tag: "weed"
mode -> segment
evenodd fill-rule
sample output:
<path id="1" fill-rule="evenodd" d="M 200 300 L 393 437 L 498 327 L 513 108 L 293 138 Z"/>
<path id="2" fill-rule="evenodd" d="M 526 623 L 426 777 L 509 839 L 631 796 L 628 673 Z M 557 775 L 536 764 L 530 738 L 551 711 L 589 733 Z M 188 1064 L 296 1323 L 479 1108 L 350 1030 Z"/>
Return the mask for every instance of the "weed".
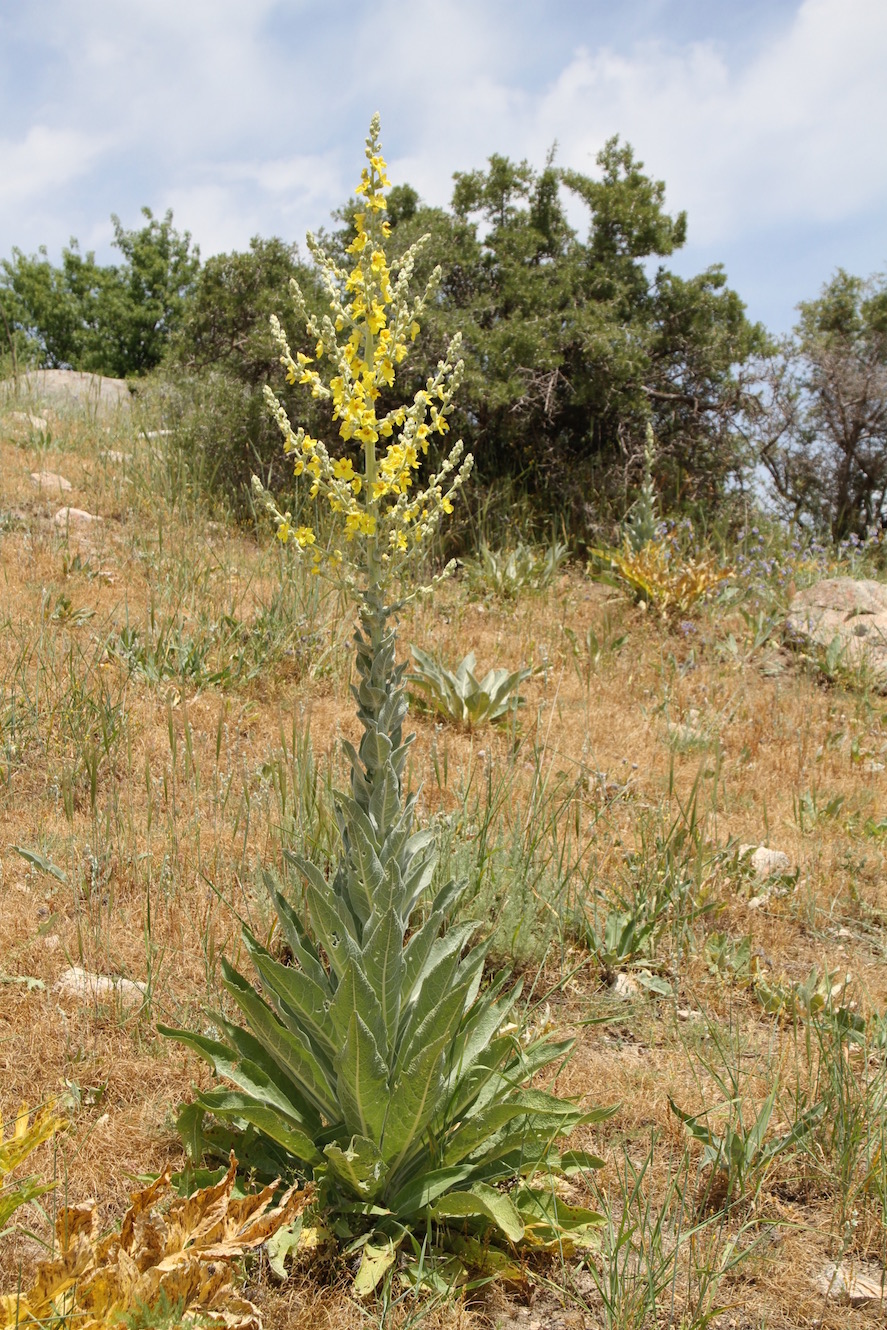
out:
<path id="1" fill-rule="evenodd" d="M 480 681 L 475 677 L 476 658 L 473 652 L 468 654 L 454 671 L 413 645 L 411 650 L 416 667 L 407 680 L 419 691 L 413 695 L 424 705 L 438 714 L 470 729 L 486 723 L 501 721 L 511 718 L 524 701 L 516 690 L 534 671 L 525 668 L 510 672 L 504 669 L 492 670 Z"/>
<path id="2" fill-rule="evenodd" d="M 476 556 L 464 558 L 462 564 L 469 589 L 474 594 L 491 594 L 503 599 L 512 600 L 522 593 L 539 593 L 547 589 L 563 566 L 569 554 L 569 546 L 554 539 L 545 549 L 521 543 L 512 548 L 494 550 L 482 539 Z"/>
<path id="3" fill-rule="evenodd" d="M 592 561 L 589 567 L 602 580 L 630 593 L 636 602 L 654 609 L 664 616 L 671 614 L 685 616 L 732 576 L 732 571 L 720 564 L 713 554 L 698 557 L 684 554 L 673 539 L 663 537 L 648 542 L 637 552 L 627 539 L 621 550 L 591 549 Z"/>

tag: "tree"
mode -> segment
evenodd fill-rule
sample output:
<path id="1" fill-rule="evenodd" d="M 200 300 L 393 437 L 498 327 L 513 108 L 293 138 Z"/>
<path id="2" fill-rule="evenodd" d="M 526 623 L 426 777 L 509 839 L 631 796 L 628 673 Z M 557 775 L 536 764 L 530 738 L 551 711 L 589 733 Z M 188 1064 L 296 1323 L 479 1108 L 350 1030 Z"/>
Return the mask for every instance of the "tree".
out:
<path id="1" fill-rule="evenodd" d="M 293 482 L 291 472 L 280 453 L 278 428 L 265 407 L 261 387 L 279 376 L 279 350 L 270 332 L 270 315 L 278 315 L 296 350 L 313 356 L 315 346 L 306 342 L 304 327 L 294 320 L 289 282 L 296 278 L 313 313 L 322 314 L 329 306 L 320 290 L 315 270 L 301 261 L 297 247 L 278 238 L 253 238 L 247 251 L 216 255 L 207 260 L 197 277 L 176 333 L 170 339 L 165 364 L 168 381 L 164 388 L 169 418 L 177 424 L 177 437 L 203 484 L 225 493 L 238 507 L 249 503 L 249 477 L 258 469 L 268 485 L 282 487 Z M 312 402 L 303 414 L 307 428 L 322 429 L 321 404 Z M 298 391 L 288 386 L 281 393 L 289 405 Z"/>
<path id="2" fill-rule="evenodd" d="M 416 347 L 408 363 L 418 386 L 432 371 L 453 330 L 462 328 L 466 371 L 461 401 L 451 424 L 475 454 L 481 481 L 519 475 L 545 508 L 574 516 L 578 526 L 601 521 L 608 507 L 624 508 L 626 488 L 640 476 L 647 423 L 652 423 L 659 443 L 655 479 L 666 503 L 719 503 L 747 465 L 747 447 L 737 424 L 748 394 L 745 365 L 768 345 L 763 329 L 748 322 L 741 302 L 717 265 L 690 280 L 649 262 L 666 258 L 685 242 L 686 217 L 665 211 L 663 184 L 648 177 L 628 146 L 613 138 L 598 155 L 599 178 L 556 168 L 553 151 L 541 170 L 494 154 L 485 170 L 456 174 L 451 210 L 424 207 L 411 189 L 401 187 L 391 209 L 393 240 L 401 252 L 426 231 L 444 274 L 436 304 L 429 314 L 425 355 Z M 585 240 L 568 223 L 565 201 L 570 192 L 586 204 L 590 218 Z M 347 229 L 326 239 L 341 252 Z M 356 208 L 349 203 L 338 216 L 349 224 Z"/>
<path id="3" fill-rule="evenodd" d="M 815 300 L 799 305 L 800 318 L 793 334 L 761 366 L 763 390 L 750 420 L 750 432 L 770 479 L 780 508 L 789 518 L 826 528 L 836 541 L 853 534 L 862 536 L 874 523 L 883 525 L 887 511 L 887 275 L 861 279 L 839 269 Z"/>
<path id="4" fill-rule="evenodd" d="M 14 248 L 11 259 L 0 261 L 0 302 L 12 330 L 25 340 L 25 358 L 41 366 L 72 368 L 120 377 L 145 374 L 160 363 L 171 335 L 179 325 L 199 269 L 199 250 L 191 248 L 190 233 L 179 234 L 173 226 L 171 211 L 158 221 L 148 207 L 142 209 L 146 224 L 138 230 L 125 230 L 114 215 L 115 244 L 125 259 L 121 265 L 98 266 L 93 252 L 82 254 L 75 238 L 63 252 L 59 268 L 50 263 L 45 246 L 31 257 Z"/>

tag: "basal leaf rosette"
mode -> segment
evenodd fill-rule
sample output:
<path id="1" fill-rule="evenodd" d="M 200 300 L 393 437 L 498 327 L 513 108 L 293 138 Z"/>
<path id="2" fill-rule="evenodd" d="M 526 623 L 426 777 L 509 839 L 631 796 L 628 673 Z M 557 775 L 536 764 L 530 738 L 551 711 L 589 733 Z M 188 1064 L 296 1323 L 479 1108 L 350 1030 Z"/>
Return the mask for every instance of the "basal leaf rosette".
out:
<path id="1" fill-rule="evenodd" d="M 432 436 L 449 433 L 448 418 L 463 369 L 459 355 L 460 335 L 454 337 L 435 372 L 408 404 L 384 405 L 392 400 L 397 371 L 420 330 L 419 320 L 441 277 L 437 268 L 421 295 L 412 292 L 415 261 L 426 238 L 410 248 L 392 269 L 384 249 L 392 228 L 385 219 L 388 179 L 379 141 L 379 116 L 375 116 L 366 145 L 367 163 L 356 191 L 362 207 L 354 213 L 354 238 L 346 249 L 355 266 L 344 270 L 309 234 L 308 243 L 329 298 L 330 312 L 319 319 L 309 313 L 297 282 L 290 283 L 294 301 L 314 347 L 314 356 L 292 351 L 277 317 L 271 321 L 288 383 L 303 385 L 313 397 L 329 401 L 339 440 L 334 448 L 292 424 L 278 396 L 266 386 L 266 399 L 278 423 L 296 476 L 306 476 L 310 496 L 335 514 L 328 543 L 322 543 L 318 525 L 294 525 L 290 513 L 280 511 L 255 477 L 253 484 L 277 524 L 278 538 L 293 545 L 311 561 L 312 570 L 354 590 L 363 587 L 383 595 L 430 539 L 468 475 L 473 461 L 458 441 L 437 469 L 419 480 Z"/>

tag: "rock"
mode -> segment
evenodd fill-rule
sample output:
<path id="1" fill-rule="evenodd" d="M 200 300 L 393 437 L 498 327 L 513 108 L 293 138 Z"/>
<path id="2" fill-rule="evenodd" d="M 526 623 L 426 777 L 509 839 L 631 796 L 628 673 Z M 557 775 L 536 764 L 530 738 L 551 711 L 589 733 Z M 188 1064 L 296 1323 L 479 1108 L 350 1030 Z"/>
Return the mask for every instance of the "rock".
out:
<path id="1" fill-rule="evenodd" d="M 66 507 L 59 510 L 53 518 L 53 522 L 56 527 L 66 530 L 87 527 L 97 523 L 101 523 L 104 519 L 87 511 L 73 507 Z"/>
<path id="2" fill-rule="evenodd" d="M 36 415 L 21 411 L 13 411 L 6 416 L 5 419 L 17 425 L 23 425 L 38 431 L 46 431 L 48 428 L 48 422 L 45 417 Z"/>
<path id="3" fill-rule="evenodd" d="M 749 863 L 758 877 L 764 879 L 791 871 L 791 862 L 788 855 L 781 851 L 762 846 L 756 846 L 752 844 L 741 844 L 738 848 L 739 857 Z"/>
<path id="4" fill-rule="evenodd" d="M 887 1298 L 887 1272 L 874 1265 L 860 1265 L 846 1261 L 838 1265 L 829 1262 L 823 1269 L 817 1282 L 821 1293 L 830 1299 L 858 1306 L 874 1303 L 883 1304 Z"/>
<path id="5" fill-rule="evenodd" d="M 105 976 L 92 973 L 80 967 L 74 966 L 63 972 L 52 988 L 59 997 L 68 997 L 81 1001 L 115 1000 L 126 1006 L 143 1005 L 148 989 L 145 984 L 127 979 L 121 976 Z"/>
<path id="6" fill-rule="evenodd" d="M 132 453 L 114 449 L 105 449 L 100 454 L 103 459 L 114 464 L 122 464 L 132 460 Z"/>
<path id="7" fill-rule="evenodd" d="M 19 396 L 61 404 L 86 407 L 96 413 L 130 408 L 131 394 L 125 380 L 111 378 L 79 371 L 54 369 L 33 371 L 19 376 L 17 388 Z M 11 400 L 16 393 L 16 385 L 12 380 L 0 384 L 0 396 L 5 395 Z"/>
<path id="8" fill-rule="evenodd" d="M 887 587 L 873 580 L 838 577 L 825 579 L 797 593 L 791 604 L 786 623 L 788 634 L 799 642 L 827 649 L 837 637 L 844 653 L 842 659 L 850 666 L 862 665 L 871 670 L 874 679 L 879 685 L 887 687 Z"/>
<path id="9" fill-rule="evenodd" d="M 708 736 L 702 731 L 689 724 L 669 722 L 667 726 L 668 737 L 670 742 L 679 747 L 691 747 L 709 744 Z"/>
<path id="10" fill-rule="evenodd" d="M 610 985 L 610 990 L 615 996 L 625 1000 L 631 1000 L 639 996 L 642 991 L 641 987 L 633 977 L 623 972 L 617 972 Z"/>
<path id="11" fill-rule="evenodd" d="M 40 490 L 64 492 L 70 492 L 73 488 L 71 482 L 59 474 L 47 471 L 31 472 L 30 477 L 35 486 Z"/>

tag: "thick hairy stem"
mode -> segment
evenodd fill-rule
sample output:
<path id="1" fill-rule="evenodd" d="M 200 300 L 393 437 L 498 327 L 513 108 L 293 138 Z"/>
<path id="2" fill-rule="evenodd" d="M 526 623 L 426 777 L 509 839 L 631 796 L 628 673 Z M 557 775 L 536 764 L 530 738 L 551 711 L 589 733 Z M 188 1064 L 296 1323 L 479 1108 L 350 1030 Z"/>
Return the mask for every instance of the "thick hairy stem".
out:
<path id="1" fill-rule="evenodd" d="M 369 813 L 372 796 L 380 781 L 390 777 L 391 770 L 395 776 L 398 808 L 403 806 L 402 780 L 407 750 L 414 736 L 403 737 L 403 723 L 409 709 L 403 678 L 407 663 L 396 664 L 396 628 L 389 626 L 389 614 L 384 602 L 371 592 L 366 592 L 360 608 L 360 625 L 355 634 L 356 666 L 361 681 L 352 690 L 357 702 L 357 714 L 364 730 L 357 754 L 359 762 L 352 761 L 351 787 L 354 799 L 363 812 Z"/>

